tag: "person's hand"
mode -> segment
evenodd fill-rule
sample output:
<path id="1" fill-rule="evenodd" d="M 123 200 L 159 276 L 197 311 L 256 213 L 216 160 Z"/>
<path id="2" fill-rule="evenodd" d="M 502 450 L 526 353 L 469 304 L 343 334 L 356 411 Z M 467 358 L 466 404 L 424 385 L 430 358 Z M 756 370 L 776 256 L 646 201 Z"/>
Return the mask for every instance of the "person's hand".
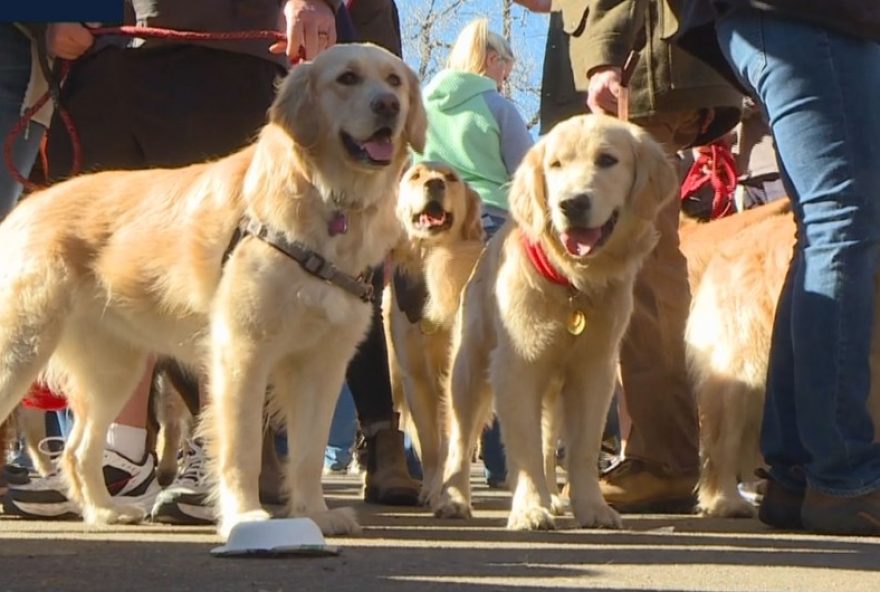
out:
<path id="1" fill-rule="evenodd" d="M 620 93 L 621 67 L 604 66 L 594 70 L 589 79 L 588 94 L 586 102 L 591 111 L 595 113 L 604 113 L 616 116 L 618 112 L 618 98 Z"/>
<path id="2" fill-rule="evenodd" d="M 311 60 L 321 52 L 336 43 L 335 15 L 329 5 L 324 0 L 289 0 L 284 5 L 283 14 L 285 18 L 287 41 L 280 41 L 271 46 L 269 50 L 275 53 L 286 53 L 291 62 L 301 59 Z"/>
<path id="3" fill-rule="evenodd" d="M 72 60 L 78 58 L 92 46 L 95 39 L 86 27 L 78 23 L 53 23 L 48 25 L 46 32 L 47 47 L 49 54 L 55 57 Z"/>

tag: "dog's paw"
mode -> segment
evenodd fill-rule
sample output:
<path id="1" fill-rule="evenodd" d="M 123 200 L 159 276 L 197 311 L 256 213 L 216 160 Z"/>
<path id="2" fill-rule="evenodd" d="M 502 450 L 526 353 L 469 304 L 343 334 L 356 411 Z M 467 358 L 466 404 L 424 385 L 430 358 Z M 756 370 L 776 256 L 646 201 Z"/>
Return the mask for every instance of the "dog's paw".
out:
<path id="1" fill-rule="evenodd" d="M 447 519 L 464 519 L 471 518 L 472 514 L 472 510 L 469 502 L 459 495 L 451 495 L 447 492 L 443 492 L 437 496 L 436 500 L 432 505 L 432 509 L 435 517 Z"/>
<path id="2" fill-rule="evenodd" d="M 534 505 L 529 505 L 518 508 L 515 507 L 511 512 L 508 518 L 507 527 L 510 530 L 552 530 L 556 528 L 554 517 L 550 509 Z"/>
<path id="3" fill-rule="evenodd" d="M 620 529 L 622 526 L 622 520 L 619 514 L 613 509 L 603 500 L 600 500 L 596 502 L 586 502 L 578 504 L 573 502 L 572 507 L 575 519 L 579 526 L 583 528 L 601 528 Z"/>
<path id="4" fill-rule="evenodd" d="M 551 511 L 554 516 L 563 516 L 568 508 L 568 504 L 566 500 L 562 496 L 555 494 L 551 494 Z"/>
<path id="5" fill-rule="evenodd" d="M 755 507 L 747 501 L 738 495 L 731 497 L 723 495 L 717 495 L 708 503 L 701 503 L 698 509 L 700 514 L 705 516 L 731 518 L 750 518 L 755 517 L 757 513 Z"/>
<path id="6" fill-rule="evenodd" d="M 308 515 L 319 527 L 325 536 L 340 535 L 359 535 L 363 533 L 362 528 L 358 522 L 353 508 L 347 507 L 343 507 Z"/>
<path id="7" fill-rule="evenodd" d="M 436 498 L 436 494 L 433 494 L 431 487 L 423 484 L 420 490 L 419 497 L 419 505 L 423 506 L 434 507 L 434 501 Z"/>
<path id="8" fill-rule="evenodd" d="M 83 514 L 83 519 L 86 524 L 95 525 L 126 524 L 136 524 L 141 522 L 145 519 L 146 513 L 144 509 L 135 505 L 128 505 L 120 504 L 109 507 L 89 507 L 84 509 Z"/>
<path id="9" fill-rule="evenodd" d="M 260 509 L 246 512 L 224 515 L 218 525 L 218 532 L 224 540 L 228 539 L 231 530 L 238 524 L 246 522 L 261 521 L 268 520 L 272 517 L 264 510 Z"/>

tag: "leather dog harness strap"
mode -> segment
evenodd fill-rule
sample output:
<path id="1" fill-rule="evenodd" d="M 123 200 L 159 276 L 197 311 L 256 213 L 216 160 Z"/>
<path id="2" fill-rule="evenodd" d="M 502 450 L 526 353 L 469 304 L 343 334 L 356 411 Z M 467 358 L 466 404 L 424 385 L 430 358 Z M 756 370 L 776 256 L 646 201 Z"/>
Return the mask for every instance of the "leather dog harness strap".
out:
<path id="1" fill-rule="evenodd" d="M 342 271 L 306 245 L 298 241 L 290 241 L 281 233 L 272 230 L 255 220 L 243 217 L 223 257 L 224 263 L 229 257 L 240 240 L 246 236 L 250 235 L 268 244 L 280 252 L 297 262 L 303 270 L 312 275 L 336 286 L 354 295 L 364 302 L 371 303 L 374 299 L 374 290 L 368 272 L 356 277 L 350 275 Z"/>

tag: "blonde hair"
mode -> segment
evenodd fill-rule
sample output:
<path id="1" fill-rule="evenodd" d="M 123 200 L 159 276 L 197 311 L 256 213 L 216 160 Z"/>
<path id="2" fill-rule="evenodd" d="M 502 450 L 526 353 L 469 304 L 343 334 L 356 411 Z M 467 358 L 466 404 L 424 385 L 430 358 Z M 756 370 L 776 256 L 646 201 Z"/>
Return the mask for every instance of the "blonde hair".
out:
<path id="1" fill-rule="evenodd" d="M 447 68 L 481 75 L 485 74 L 487 57 L 490 51 L 494 51 L 503 59 L 512 64 L 515 59 L 509 44 L 501 35 L 489 30 L 487 18 L 478 18 L 468 24 L 459 34 L 451 50 L 447 60 Z"/>

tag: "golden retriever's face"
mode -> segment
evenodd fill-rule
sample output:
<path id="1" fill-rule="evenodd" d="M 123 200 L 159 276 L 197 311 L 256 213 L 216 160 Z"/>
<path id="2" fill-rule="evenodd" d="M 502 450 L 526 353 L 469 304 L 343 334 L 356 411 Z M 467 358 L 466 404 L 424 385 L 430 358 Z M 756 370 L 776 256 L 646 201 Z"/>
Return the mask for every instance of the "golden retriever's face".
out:
<path id="1" fill-rule="evenodd" d="M 337 45 L 320 54 L 313 62 L 296 66 L 282 85 L 270 114 L 270 120 L 287 128 L 298 144 L 326 156 L 344 159 L 349 166 L 357 169 L 378 170 L 400 161 L 410 144 L 419 152 L 423 147 L 427 122 L 416 76 L 404 62 L 386 50 L 369 44 Z"/>
<path id="2" fill-rule="evenodd" d="M 596 255 L 612 238 L 623 216 L 636 216 L 652 220 L 661 203 L 673 193 L 677 184 L 674 172 L 661 148 L 637 127 L 606 116 L 588 115 L 573 118 L 559 124 L 530 150 L 517 173 L 510 198 L 512 215 L 535 237 L 548 232 L 558 241 L 567 256 L 574 259 L 585 259 Z"/>
<path id="3" fill-rule="evenodd" d="M 468 240 L 481 240 L 483 235 L 480 219 L 480 197 L 464 183 L 454 169 L 445 164 L 429 162 L 413 165 L 404 175 L 401 182 L 397 210 L 398 215 L 409 237 L 434 242 L 463 239 Z"/>

